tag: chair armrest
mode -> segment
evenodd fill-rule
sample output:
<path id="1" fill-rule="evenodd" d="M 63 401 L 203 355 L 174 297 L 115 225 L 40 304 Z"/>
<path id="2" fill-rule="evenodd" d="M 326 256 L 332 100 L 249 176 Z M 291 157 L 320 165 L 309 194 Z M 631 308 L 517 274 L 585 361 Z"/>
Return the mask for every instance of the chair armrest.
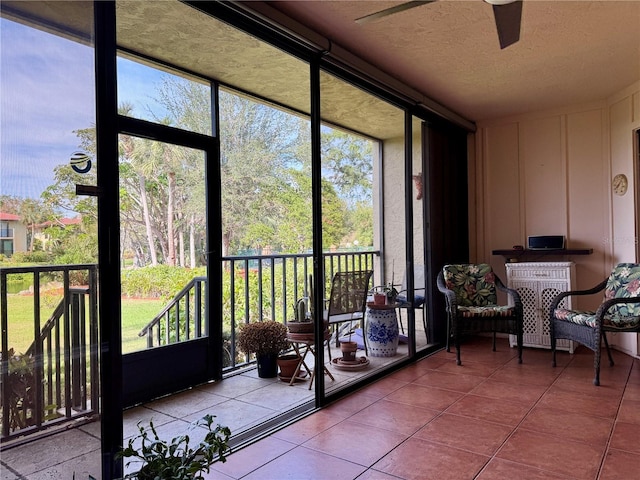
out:
<path id="1" fill-rule="evenodd" d="M 603 290 L 606 286 L 608 279 L 605 279 L 597 285 L 589 289 L 581 290 L 576 290 L 561 292 L 555 297 L 550 306 L 550 315 L 553 319 L 553 313 L 563 299 L 569 296 L 573 296 L 588 295 L 597 293 Z M 618 303 L 624 303 L 623 301 Z"/>
<path id="2" fill-rule="evenodd" d="M 636 303 L 640 303 L 640 297 L 619 297 L 615 298 L 609 299 L 602 303 L 596 312 L 596 319 L 600 327 L 602 326 L 602 321 L 604 316 L 611 307 L 617 304 Z"/>
<path id="3" fill-rule="evenodd" d="M 519 293 L 514 289 L 505 286 L 498 276 L 494 274 L 496 288 L 500 291 L 507 293 L 513 299 L 516 310 L 521 311 L 523 310 L 523 305 Z"/>
<path id="4" fill-rule="evenodd" d="M 457 307 L 457 302 L 455 292 L 447 288 L 444 279 L 443 273 L 439 272 L 437 279 L 437 287 L 440 292 L 444 294 L 446 299 L 447 307 L 450 311 L 454 311 Z"/>

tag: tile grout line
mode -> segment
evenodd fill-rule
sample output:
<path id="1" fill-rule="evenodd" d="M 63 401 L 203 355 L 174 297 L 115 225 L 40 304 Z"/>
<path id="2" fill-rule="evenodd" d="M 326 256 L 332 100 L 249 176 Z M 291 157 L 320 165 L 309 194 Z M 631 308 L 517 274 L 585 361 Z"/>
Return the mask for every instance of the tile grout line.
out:
<path id="1" fill-rule="evenodd" d="M 619 401 L 615 416 L 613 420 L 607 441 L 601 459 L 595 479 L 599 479 L 602 473 L 607 455 L 607 452 L 609 452 L 612 439 L 616 426 L 618 422 L 618 419 L 626 391 L 628 387 L 628 383 L 631 377 L 631 373 L 633 369 L 634 362 L 632 362 L 628 372 L 627 377 L 625 381 L 625 385 L 621 395 Z"/>

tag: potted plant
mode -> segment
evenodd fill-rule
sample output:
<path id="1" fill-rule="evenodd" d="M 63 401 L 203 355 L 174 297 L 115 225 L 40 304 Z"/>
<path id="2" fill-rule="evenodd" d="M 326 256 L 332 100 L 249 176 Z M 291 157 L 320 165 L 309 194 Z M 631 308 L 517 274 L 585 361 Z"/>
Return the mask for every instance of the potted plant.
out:
<path id="1" fill-rule="evenodd" d="M 392 283 L 388 283 L 383 289 L 386 296 L 386 303 L 389 304 L 394 304 L 398 295 L 398 291 Z"/>
<path id="2" fill-rule="evenodd" d="M 289 348 L 289 343 L 287 340 L 287 327 L 281 323 L 274 321 L 260 321 L 244 324 L 240 328 L 237 341 L 239 349 L 247 354 L 255 354 L 258 368 L 258 376 L 261 378 L 272 378 L 277 376 L 277 358 L 280 352 Z"/>
<path id="3" fill-rule="evenodd" d="M 202 472 L 208 473 L 210 465 L 216 461 L 226 462 L 225 454 L 229 450 L 228 441 L 231 433 L 229 428 L 218 425 L 212 430 L 214 415 L 207 415 L 192 424 L 190 428 L 205 427 L 209 430 L 202 441 L 196 447 L 189 447 L 190 435 L 183 435 L 173 438 L 169 441 L 160 439 L 152 422 L 149 422 L 149 429 L 138 424 L 140 434 L 130 439 L 127 446 L 118 453 L 120 457 L 137 459 L 143 463 L 140 469 L 126 475 L 125 479 L 149 480 L 162 479 L 189 480 L 204 480 Z M 142 445 L 137 449 L 135 445 L 140 440 Z M 127 466 L 132 464 L 133 460 L 128 462 Z"/>
<path id="4" fill-rule="evenodd" d="M 358 346 L 357 342 L 351 341 L 351 332 L 349 332 L 349 341 L 341 341 L 340 346 L 342 354 L 342 360 L 348 362 L 356 362 L 356 354 Z"/>
<path id="5" fill-rule="evenodd" d="M 35 391 L 36 387 L 35 366 L 35 361 L 33 356 L 27 356 L 15 353 L 14 348 L 8 350 L 8 360 L 6 363 L 8 367 L 7 383 L 3 389 L 6 393 L 1 400 L 8 400 L 8 404 L 3 404 L 2 407 L 8 409 L 9 430 L 14 431 L 33 425 L 35 418 Z M 4 360 L 0 353 L 0 361 Z"/>
<path id="6" fill-rule="evenodd" d="M 295 319 L 287 322 L 287 326 L 290 333 L 301 334 L 313 334 L 314 330 L 314 324 L 312 320 L 312 316 L 309 310 L 309 297 L 303 297 L 298 299 L 294 306 Z"/>

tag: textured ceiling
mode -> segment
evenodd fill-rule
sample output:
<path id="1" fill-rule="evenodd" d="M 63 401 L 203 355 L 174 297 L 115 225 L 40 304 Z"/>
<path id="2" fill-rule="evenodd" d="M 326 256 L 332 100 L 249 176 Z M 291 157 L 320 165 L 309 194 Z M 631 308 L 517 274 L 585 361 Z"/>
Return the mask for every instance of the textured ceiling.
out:
<path id="1" fill-rule="evenodd" d="M 117 0 L 117 42 L 120 47 L 221 82 L 248 93 L 308 115 L 310 111 L 310 77 L 308 64 L 222 22 L 177 1 L 149 2 Z M 404 130 L 404 120 L 402 111 L 327 74 L 321 76 L 322 98 L 322 116 L 324 121 L 379 139 L 401 136 Z"/>
<path id="2" fill-rule="evenodd" d="M 553 1 L 523 0 L 521 41 L 501 51 L 499 47 L 491 6 L 481 0 L 441 0 L 361 25 L 355 23 L 355 19 L 403 2 L 342 0 L 338 1 L 287 1 L 269 2 L 261 14 L 270 11 L 287 15 L 405 84 L 468 119 L 477 121 L 541 110 L 603 100 L 640 79 L 640 0 L 612 1 L 557 0 Z M 222 82 L 303 113 L 308 113 L 310 108 L 309 65 L 176 0 L 151 2 L 117 0 L 118 38 L 119 46 Z M 381 139 L 402 135 L 404 123 L 401 110 L 326 74 L 321 79 L 323 120 Z M 84 24 L 80 2 L 31 2 L 2 0 L 2 15 L 60 32 L 76 32 L 75 38 L 90 37 L 91 25 Z M 251 9 L 265 2 L 238 2 Z"/>
<path id="3" fill-rule="evenodd" d="M 640 80 L 640 1 L 524 0 L 520 42 L 500 51 L 491 5 L 479 0 L 441 0 L 360 25 L 354 19 L 404 2 L 384 1 L 287 1 L 269 2 L 270 6 L 303 24 L 406 84 L 468 119 L 475 121 L 601 100 Z"/>

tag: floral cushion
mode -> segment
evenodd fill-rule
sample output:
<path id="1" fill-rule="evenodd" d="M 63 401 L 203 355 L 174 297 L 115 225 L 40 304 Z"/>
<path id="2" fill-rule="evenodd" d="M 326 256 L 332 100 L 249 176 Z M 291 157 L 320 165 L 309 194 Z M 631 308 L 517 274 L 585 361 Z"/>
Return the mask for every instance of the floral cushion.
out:
<path id="1" fill-rule="evenodd" d="M 575 323 L 581 325 L 586 325 L 594 328 L 596 327 L 595 312 L 593 311 L 584 311 L 570 310 L 562 308 L 559 308 L 554 310 L 554 317 L 560 320 L 563 320 Z"/>
<path id="2" fill-rule="evenodd" d="M 607 283 L 605 290 L 605 299 L 618 298 L 630 298 L 640 296 L 640 264 L 621 263 L 616 266 L 609 277 Z M 640 303 L 630 304 L 621 303 L 613 306 L 607 311 L 607 315 L 609 315 L 613 318 L 640 317 Z"/>
<path id="3" fill-rule="evenodd" d="M 497 301 L 495 282 L 495 277 L 490 265 L 486 264 L 459 264 L 457 265 L 444 265 L 443 271 L 444 280 L 447 288 L 455 292 L 458 306 L 469 307 L 478 307 L 495 306 Z M 487 311 L 483 315 L 494 315 Z M 478 316 L 475 314 L 465 315 L 468 316 Z"/>
<path id="4" fill-rule="evenodd" d="M 554 313 L 555 318 L 562 320 L 568 321 L 582 325 L 586 325 L 595 328 L 597 323 L 595 312 L 591 311 L 581 311 L 564 309 L 560 308 L 555 310 Z M 629 329 L 637 327 L 640 325 L 640 317 L 628 316 L 622 316 L 618 314 L 614 314 L 612 315 L 606 314 L 603 319 L 603 325 L 611 329 Z"/>
<path id="5" fill-rule="evenodd" d="M 470 306 L 459 306 L 458 311 L 461 316 L 469 318 L 476 317 L 514 316 L 514 306 L 502 306 L 494 305 L 492 306 L 482 306 L 478 307 Z"/>
<path id="6" fill-rule="evenodd" d="M 616 298 L 632 298 L 640 296 L 640 264 L 622 263 L 616 266 L 608 278 L 604 294 L 605 300 Z M 602 324 L 609 329 L 632 329 L 640 327 L 640 303 L 622 303 L 611 306 L 605 313 Z M 555 318 L 594 328 L 597 326 L 595 311 L 582 311 L 559 308 L 554 311 Z"/>

